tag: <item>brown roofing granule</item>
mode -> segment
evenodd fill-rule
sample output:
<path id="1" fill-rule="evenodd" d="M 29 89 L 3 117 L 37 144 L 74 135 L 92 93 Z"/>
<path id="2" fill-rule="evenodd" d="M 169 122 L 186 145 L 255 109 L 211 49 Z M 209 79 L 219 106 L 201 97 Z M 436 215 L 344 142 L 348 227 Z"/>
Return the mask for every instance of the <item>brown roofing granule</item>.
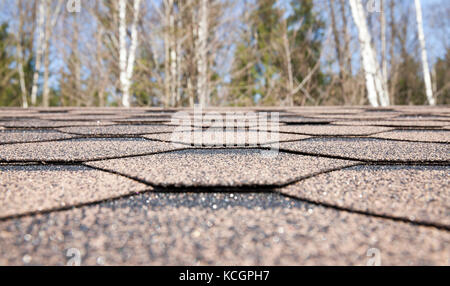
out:
<path id="1" fill-rule="evenodd" d="M 286 117 L 280 116 L 279 121 L 283 123 L 292 124 L 316 124 L 327 124 L 332 122 L 334 120 L 324 119 L 315 118 L 295 117 Z"/>
<path id="2" fill-rule="evenodd" d="M 32 119 L 39 118 L 40 114 L 36 112 L 24 111 L 1 111 L 0 109 L 0 120 L 16 120 L 20 118 L 21 119 Z"/>
<path id="3" fill-rule="evenodd" d="M 40 118 L 44 120 L 59 121 L 64 121 L 62 122 L 69 121 L 95 121 L 93 122 L 100 121 L 110 121 L 119 120 L 127 117 L 128 116 L 119 114 L 109 115 L 92 115 L 86 114 L 82 115 L 62 114 L 47 114 L 45 115 L 40 115 Z"/>
<path id="4" fill-rule="evenodd" d="M 83 166 L 0 166 L 0 218 L 15 215 L 64 207 L 93 202 L 97 201 L 135 193 L 152 188 L 124 177 L 96 170 Z"/>
<path id="5" fill-rule="evenodd" d="M 391 112 L 363 112 L 365 113 L 345 114 L 314 114 L 308 115 L 309 117 L 314 118 L 319 118 L 331 120 L 335 121 L 340 120 L 352 120 L 356 121 L 361 120 L 383 120 L 390 119 L 399 115 L 401 113 Z"/>
<path id="6" fill-rule="evenodd" d="M 114 120 L 115 123 L 123 124 L 136 125 L 149 125 L 166 123 L 170 122 L 171 119 L 169 118 L 134 118 L 130 119 L 126 119 L 118 120 Z"/>
<path id="7" fill-rule="evenodd" d="M 200 140 L 194 136 L 195 131 L 166 133 L 146 135 L 142 137 L 154 140 L 158 140 L 168 142 L 175 142 L 185 144 L 194 144 L 197 146 L 227 146 L 231 147 L 238 146 L 251 146 L 255 147 L 265 145 L 270 143 L 283 142 L 302 140 L 311 137 L 297 134 L 290 134 L 262 131 L 261 132 L 255 131 L 238 130 L 232 131 L 222 131 L 222 129 L 218 130 L 208 129 L 201 132 Z"/>
<path id="8" fill-rule="evenodd" d="M 26 143 L 7 145 L 0 145 L 0 160 L 9 161 L 33 161 L 56 162 L 63 161 L 68 162 L 92 160 L 118 157 L 134 155 L 139 155 L 179 149 L 175 144 L 132 138 L 92 138 L 90 139 L 78 139 L 54 142 Z M 190 146 L 185 146 L 182 148 L 187 148 Z"/>
<path id="9" fill-rule="evenodd" d="M 281 132 L 302 134 L 320 136 L 362 136 L 374 134 L 381 132 L 392 130 L 391 128 L 370 126 L 346 126 L 324 125 L 289 125 L 285 126 L 279 126 L 279 131 Z M 266 128 L 257 127 L 250 129 L 261 130 L 271 130 L 274 129 L 270 127 Z"/>
<path id="10" fill-rule="evenodd" d="M 395 141 L 367 138 L 313 138 L 295 142 L 279 143 L 280 150 L 286 150 L 318 155 L 334 156 L 358 160 L 377 161 L 404 162 L 441 162 L 450 160 L 450 146 L 444 144 Z"/>
<path id="11" fill-rule="evenodd" d="M 211 194 L 191 193 L 165 194 L 148 193 L 141 195 L 87 207 L 0 222 L 0 265 L 65 265 L 73 262 L 74 251 L 80 254 L 80 265 L 323 265 L 367 265 L 372 257 L 369 250 L 374 249 L 379 252 L 381 265 L 447 265 L 450 248 L 450 233 L 445 231 L 330 209 L 283 198 L 274 194 Z"/>
<path id="12" fill-rule="evenodd" d="M 16 130 L 5 130 L 0 133 L 0 143 L 8 143 L 27 142 L 31 142 L 51 140 L 55 140 L 73 138 L 77 136 L 62 133 L 50 130 L 38 130 L 34 129 L 28 130 Z"/>
<path id="13" fill-rule="evenodd" d="M 384 133 L 373 135 L 370 137 L 385 139 L 389 139 L 409 141 L 434 142 L 450 143 L 450 131 L 444 131 L 438 130 L 434 131 L 426 130 L 398 130 Z"/>
<path id="14" fill-rule="evenodd" d="M 175 128 L 173 127 L 162 125 L 115 125 L 113 126 L 109 126 L 87 127 L 77 127 L 59 128 L 58 130 L 62 132 L 84 135 L 134 135 L 147 134 L 168 132 L 172 132 Z"/>
<path id="15" fill-rule="evenodd" d="M 2 125 L 9 128 L 55 128 L 59 127 L 80 126 L 90 126 L 109 125 L 113 122 L 105 121 L 99 121 L 101 120 L 93 121 L 55 121 L 35 119 L 30 119 L 26 120 L 19 120 L 3 122 Z"/>
<path id="16" fill-rule="evenodd" d="M 316 202 L 329 204 L 350 209 L 414 220 L 450 226 L 450 167 L 428 166 L 357 166 L 315 176 L 278 190 L 282 193 Z"/>
<path id="17" fill-rule="evenodd" d="M 443 121 L 439 121 L 411 120 L 407 121 L 397 120 L 382 121 L 376 120 L 371 121 L 339 121 L 331 123 L 337 125 L 360 126 L 379 126 L 394 127 L 417 128 L 436 128 L 445 126 L 447 123 Z"/>
<path id="18" fill-rule="evenodd" d="M 356 163 L 350 161 L 289 154 L 281 152 L 274 156 L 265 156 L 265 151 L 250 149 L 236 149 L 230 150 L 216 149 L 204 150 L 186 150 L 140 157 L 90 162 L 85 164 L 117 172 L 138 178 L 154 185 L 167 186 L 191 186 L 196 187 L 201 186 L 205 187 L 218 186 L 230 187 L 247 186 L 282 185 L 319 172 L 346 166 L 354 165 Z"/>
<path id="19" fill-rule="evenodd" d="M 394 108 L 398 111 L 400 111 L 404 113 L 428 113 L 432 114 L 449 113 L 449 108 L 445 106 L 395 106 Z"/>

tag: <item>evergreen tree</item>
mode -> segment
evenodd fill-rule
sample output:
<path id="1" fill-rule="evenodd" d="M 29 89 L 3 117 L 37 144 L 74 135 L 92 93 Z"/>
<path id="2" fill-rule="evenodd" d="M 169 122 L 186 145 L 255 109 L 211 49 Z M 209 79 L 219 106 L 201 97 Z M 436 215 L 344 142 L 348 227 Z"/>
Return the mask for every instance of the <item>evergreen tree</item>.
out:
<path id="1" fill-rule="evenodd" d="M 320 59 L 325 24 L 313 10 L 314 5 L 312 0 L 291 0 L 289 14 L 285 21 L 286 13 L 278 7 L 275 0 L 258 0 L 249 18 L 248 31 L 244 32 L 240 43 L 236 46 L 234 71 L 245 69 L 248 65 L 252 65 L 246 72 L 242 72 L 233 78 L 231 85 L 234 89 L 232 103 L 236 105 L 249 105 L 253 103 L 259 103 L 265 105 L 279 105 L 281 100 L 286 96 L 288 92 L 285 87 L 288 76 L 286 69 L 286 59 L 285 50 L 279 47 L 284 45 L 283 33 L 287 33 L 290 49 L 290 59 L 293 77 L 295 81 L 294 85 L 301 83 Z M 325 84 L 327 80 L 324 74 L 320 70 L 316 70 L 313 76 L 309 79 L 307 87 L 311 86 L 317 89 Z M 305 103 L 304 97 L 300 97 L 301 92 L 294 93 L 294 103 L 298 105 Z M 312 92 L 311 96 L 318 98 L 318 92 Z M 262 97 L 258 100 L 257 95 Z"/>
<path id="2" fill-rule="evenodd" d="M 20 92 L 17 74 L 16 70 L 13 66 L 14 62 L 14 58 L 12 54 L 14 47 L 12 42 L 12 38 L 8 31 L 8 24 L 4 23 L 0 27 L 0 106 L 20 106 L 21 102 L 19 96 Z"/>
<path id="3" fill-rule="evenodd" d="M 450 104 L 450 48 L 447 48 L 446 54 L 444 58 L 439 58 L 435 65 L 435 70 L 436 78 L 434 79 L 436 82 L 436 89 L 437 103 L 440 104 L 446 104 L 446 105 Z"/>
<path id="4" fill-rule="evenodd" d="M 324 38 L 325 23 L 314 10 L 314 0 L 292 0 L 290 4 L 293 13 L 287 18 L 289 35 L 292 40 L 292 46 L 296 48 L 292 51 L 292 63 L 294 76 L 296 79 L 297 83 L 301 83 L 317 63 L 320 59 L 321 50 Z M 327 77 L 318 69 L 307 83 L 311 86 L 321 87 L 327 83 Z M 294 102 L 297 106 L 307 101 L 300 98 L 297 93 L 294 97 Z M 318 97 L 317 87 L 310 92 L 313 99 Z"/>
<path id="5" fill-rule="evenodd" d="M 258 0 L 254 9 L 248 19 L 249 22 L 242 36 L 242 42 L 237 45 L 235 55 L 235 65 L 233 70 L 237 71 L 238 76 L 233 78 L 231 85 L 234 89 L 234 98 L 231 100 L 233 105 L 249 105 L 254 104 L 258 99 L 255 97 L 260 94 L 266 101 L 269 97 L 268 93 L 270 83 L 277 72 L 280 60 L 279 54 L 275 53 L 272 44 L 279 36 L 277 32 L 281 16 L 281 11 L 275 6 L 276 0 Z"/>

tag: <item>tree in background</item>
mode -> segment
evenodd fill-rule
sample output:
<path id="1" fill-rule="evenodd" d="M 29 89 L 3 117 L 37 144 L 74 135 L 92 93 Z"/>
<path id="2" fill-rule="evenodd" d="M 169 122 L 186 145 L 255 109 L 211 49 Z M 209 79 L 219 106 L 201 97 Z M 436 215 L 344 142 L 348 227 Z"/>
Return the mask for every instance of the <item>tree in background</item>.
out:
<path id="1" fill-rule="evenodd" d="M 254 7 L 251 12 L 245 11 L 244 19 L 248 21 L 241 36 L 242 40 L 237 44 L 234 57 L 235 58 L 233 70 L 235 73 L 232 79 L 232 90 L 237 93 L 233 97 L 232 105 L 253 105 L 262 101 L 266 104 L 275 104 L 279 95 L 276 89 L 276 83 L 280 66 L 281 56 L 274 48 L 274 43 L 279 40 L 280 22 L 282 15 L 282 11 L 275 6 L 276 0 L 259 0 L 255 2 Z"/>
<path id="2" fill-rule="evenodd" d="M 325 36 L 325 24 L 318 14 L 314 10 L 314 0 L 291 0 L 291 6 L 293 11 L 287 20 L 288 37 L 292 52 L 291 57 L 294 82 L 294 89 L 288 93 L 289 99 L 289 105 L 304 105 L 308 102 L 316 105 L 320 100 L 320 94 L 319 90 L 326 84 L 326 77 L 319 68 L 320 64 Z M 298 95 L 303 94 L 303 96 Z"/>
<path id="3" fill-rule="evenodd" d="M 8 31 L 8 24 L 4 23 L 0 25 L 0 105 L 8 106 L 21 104 L 17 96 L 20 92 L 17 75 L 17 70 L 11 67 L 14 61 L 14 58 L 11 53 L 11 49 L 13 46 L 13 39 L 12 35 Z"/>
<path id="4" fill-rule="evenodd" d="M 365 75 L 368 98 L 371 105 L 376 107 L 380 105 L 385 106 L 389 105 L 389 97 L 387 88 L 383 83 L 383 79 L 380 67 L 377 61 L 375 52 L 372 46 L 372 40 L 367 24 L 366 15 L 361 0 L 349 0 L 354 22 L 358 30 L 358 35 L 360 46 L 360 53 L 362 58 L 362 62 Z"/>
<path id="5" fill-rule="evenodd" d="M 450 48 L 448 48 L 446 54 L 443 58 L 439 58 L 436 63 L 434 67 L 434 84 L 435 82 L 434 95 L 438 104 L 450 104 Z"/>
<path id="6" fill-rule="evenodd" d="M 243 69 L 247 72 L 237 73 L 233 78 L 232 87 L 240 94 L 236 97 L 247 105 L 252 102 L 265 105 L 285 105 L 289 106 L 316 103 L 319 97 L 318 89 L 324 85 L 326 80 L 324 74 L 319 70 L 324 31 L 324 24 L 313 9 L 314 5 L 312 0 L 303 1 L 293 0 L 289 2 L 290 13 L 276 6 L 276 0 L 260 0 L 255 2 L 255 7 L 248 18 L 249 23 L 242 36 L 242 41 L 237 45 L 235 55 L 235 70 Z"/>
<path id="7" fill-rule="evenodd" d="M 1 42 L 3 53 L 2 70 L 2 105 L 26 107 L 27 103 L 36 106 L 118 106 L 135 105 L 176 107 L 196 104 L 245 106 L 260 105 L 290 106 L 295 105 L 359 105 L 368 103 L 366 79 L 359 49 L 358 30 L 351 20 L 351 2 L 339 0 L 141 0 L 140 13 L 136 19 L 133 15 L 135 0 L 107 0 L 82 2 L 81 13 L 70 14 L 65 8 L 65 0 L 0 0 L 1 21 L 8 23 L 7 35 Z M 379 74 L 381 84 L 374 83 L 375 88 L 388 90 L 390 104 L 424 104 L 428 102 L 422 60 L 422 48 L 416 19 L 409 16 L 416 11 L 412 1 L 383 0 L 380 14 L 376 11 L 357 18 L 365 18 L 371 56 L 376 80 Z M 444 0 L 436 6 L 424 3 L 424 34 L 429 42 L 428 56 L 432 91 L 438 104 L 448 102 L 448 55 L 444 55 L 448 47 L 448 29 L 446 13 L 450 7 L 449 2 Z M 140 43 L 133 46 L 133 34 Z M 381 104 L 384 99 L 377 94 L 376 100 Z M 119 12 L 125 7 L 124 18 Z"/>
<path id="8" fill-rule="evenodd" d="M 435 99 L 433 96 L 431 77 L 428 64 L 428 59 L 426 46 L 425 37 L 423 29 L 423 21 L 421 4 L 420 0 L 415 0 L 416 17 L 417 23 L 417 29 L 420 46 L 423 71 L 423 74 L 425 85 L 427 99 L 430 105 L 435 105 Z"/>
<path id="9" fill-rule="evenodd" d="M 125 107 L 130 107 L 130 92 L 131 80 L 133 73 L 135 61 L 136 51 L 138 44 L 138 32 L 137 28 L 140 8 L 140 0 L 134 0 L 133 11 L 133 18 L 131 28 L 130 45 L 127 50 L 127 21 L 126 16 L 127 4 L 127 0 L 119 0 L 119 57 L 120 77 L 120 81 L 122 96 L 122 105 Z"/>

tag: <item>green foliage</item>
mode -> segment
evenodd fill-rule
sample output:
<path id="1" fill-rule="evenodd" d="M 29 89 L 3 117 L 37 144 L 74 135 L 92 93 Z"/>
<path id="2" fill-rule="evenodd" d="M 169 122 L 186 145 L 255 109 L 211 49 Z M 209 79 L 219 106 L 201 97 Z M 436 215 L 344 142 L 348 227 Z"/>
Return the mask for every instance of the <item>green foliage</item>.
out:
<path id="1" fill-rule="evenodd" d="M 413 104 L 418 105 L 427 104 L 423 79 L 421 72 L 422 70 L 420 61 L 408 54 L 405 54 L 401 63 L 399 67 L 399 80 L 397 86 L 397 90 L 395 94 L 394 100 L 394 104 L 402 105 L 409 104 Z"/>
<path id="2" fill-rule="evenodd" d="M 14 58 L 12 55 L 12 51 L 13 47 L 12 42 L 12 37 L 8 31 L 8 24 L 4 23 L 0 27 L 0 106 L 20 106 L 20 101 L 18 96 L 19 92 L 19 84 L 16 70 L 14 68 Z"/>
<path id="3" fill-rule="evenodd" d="M 446 104 L 446 105 L 450 104 L 450 48 L 447 48 L 446 54 L 444 58 L 438 60 L 435 66 L 435 71 L 436 77 L 435 79 L 436 83 L 436 87 L 437 103 L 440 104 Z"/>
<path id="4" fill-rule="evenodd" d="M 235 48 L 235 60 L 233 70 L 238 71 L 232 80 L 231 85 L 233 92 L 231 105 L 251 105 L 255 104 L 272 105 L 279 105 L 281 98 L 285 97 L 287 92 L 285 88 L 288 76 L 286 72 L 286 64 L 284 49 L 279 47 L 283 45 L 283 36 L 286 32 L 291 50 L 291 60 L 293 76 L 297 83 L 301 83 L 319 59 L 322 46 L 324 23 L 313 10 L 313 0 L 294 0 L 290 2 L 291 12 L 285 21 L 285 11 L 276 7 L 276 0 L 258 0 L 249 18 L 248 28 L 242 35 L 242 40 Z M 326 84 L 326 77 L 318 70 L 309 81 L 318 89 Z M 301 93 L 294 94 L 294 101 L 298 104 L 302 104 Z M 254 100 L 260 95 L 260 100 Z M 313 92 L 312 96 L 317 96 Z"/>
<path id="5" fill-rule="evenodd" d="M 314 7 L 313 0 L 291 0 L 291 6 L 294 12 L 288 18 L 288 29 L 292 47 L 294 47 L 292 57 L 293 72 L 297 82 L 301 83 L 316 64 L 320 57 L 324 36 L 325 23 L 317 14 L 313 9 Z M 314 74 L 309 82 L 317 87 L 311 91 L 311 96 L 317 100 L 318 95 L 316 90 L 328 83 L 326 77 L 319 68 Z M 300 94 L 294 95 L 294 100 L 298 105 L 301 101 Z M 297 30 L 297 25 L 300 25 Z"/>

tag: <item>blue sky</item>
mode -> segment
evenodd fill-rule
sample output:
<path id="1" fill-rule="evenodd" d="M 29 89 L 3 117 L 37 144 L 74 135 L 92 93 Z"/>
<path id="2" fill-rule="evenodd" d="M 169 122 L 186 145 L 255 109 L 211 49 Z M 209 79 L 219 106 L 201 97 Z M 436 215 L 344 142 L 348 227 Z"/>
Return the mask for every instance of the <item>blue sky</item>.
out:
<path id="1" fill-rule="evenodd" d="M 422 0 L 424 19 L 424 26 L 430 63 L 434 63 L 438 57 L 443 57 L 445 54 L 445 48 L 443 45 L 442 37 L 446 37 L 450 43 L 449 35 L 442 34 L 442 32 L 438 33 L 433 29 L 432 25 L 434 14 L 429 12 L 433 9 L 438 9 L 440 5 L 444 5 L 448 8 L 448 0 Z M 15 2 L 11 0 L 0 0 L 0 22 L 7 22 L 11 23 L 18 18 L 13 16 L 12 12 L 15 8 L 11 4 Z M 53 57 L 51 69 L 52 67 L 53 75 L 51 78 L 51 83 L 54 87 L 57 83 L 58 78 L 57 74 L 60 68 L 63 63 L 60 56 Z M 403 2 L 407 1 L 411 3 L 411 17 L 414 17 L 412 20 L 415 22 L 414 0 L 398 0 Z M 287 7 L 290 0 L 280 0 L 279 5 Z M 89 26 L 89 23 L 84 23 L 83 27 Z M 54 55 L 58 53 L 55 49 L 53 52 Z M 320 0 L 324 2 L 329 0 Z"/>

